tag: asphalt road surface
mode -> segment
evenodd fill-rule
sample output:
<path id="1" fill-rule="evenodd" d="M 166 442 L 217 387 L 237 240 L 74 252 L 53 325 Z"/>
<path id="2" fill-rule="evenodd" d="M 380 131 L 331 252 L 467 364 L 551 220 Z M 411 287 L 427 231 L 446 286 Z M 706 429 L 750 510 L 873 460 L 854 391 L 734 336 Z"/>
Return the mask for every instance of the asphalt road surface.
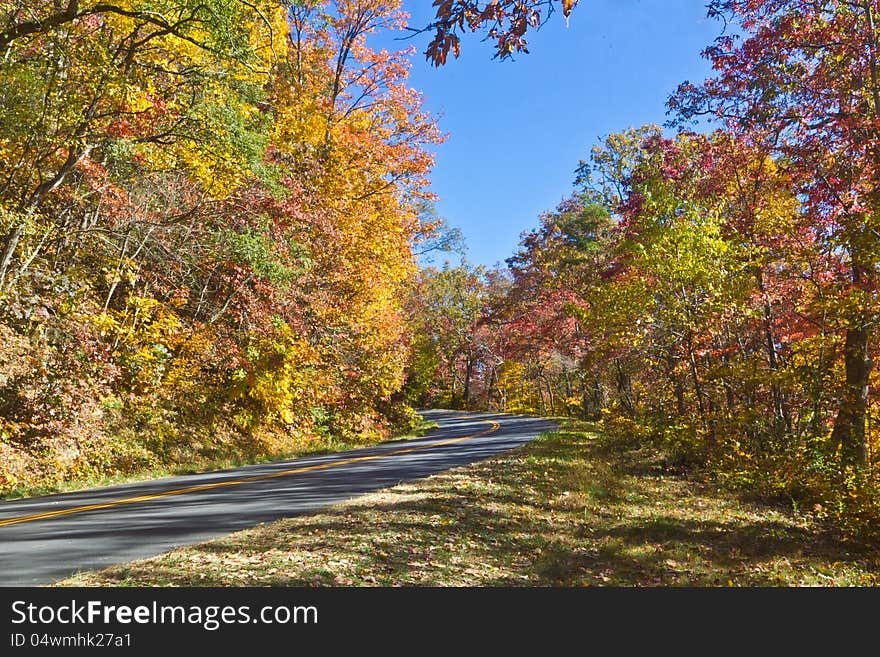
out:
<path id="1" fill-rule="evenodd" d="M 66 494 L 0 502 L 0 586 L 48 584 L 81 570 L 92 570 L 166 552 L 175 547 L 197 543 L 262 523 L 309 512 L 366 493 L 430 475 L 488 457 L 526 443 L 556 425 L 546 420 L 519 416 L 429 410 L 422 415 L 439 423 L 439 429 L 422 438 L 387 443 L 351 451 L 193 475 L 173 477 Z"/>

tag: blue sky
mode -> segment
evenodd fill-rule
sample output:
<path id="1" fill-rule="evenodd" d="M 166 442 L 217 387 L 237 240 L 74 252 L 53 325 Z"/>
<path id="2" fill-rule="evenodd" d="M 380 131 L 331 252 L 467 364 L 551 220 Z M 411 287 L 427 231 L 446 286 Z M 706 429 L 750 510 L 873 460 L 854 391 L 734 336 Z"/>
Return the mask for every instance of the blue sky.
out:
<path id="1" fill-rule="evenodd" d="M 432 176 L 432 190 L 439 195 L 438 212 L 465 234 L 469 262 L 490 265 L 503 261 L 515 251 L 521 232 L 536 226 L 539 213 L 555 207 L 571 191 L 576 165 L 604 135 L 633 126 L 667 121 L 665 101 L 682 80 L 702 81 L 711 71 L 699 54 L 719 33 L 722 25 L 707 18 L 703 0 L 581 0 L 566 29 L 560 11 L 538 32 L 529 36 L 531 53 L 506 62 L 492 60 L 492 48 L 476 34 L 465 38 L 461 57 L 436 70 L 421 55 L 430 39 L 427 33 L 401 45 L 414 44 L 420 53 L 413 57 L 411 84 L 424 93 L 428 110 L 439 115 L 439 126 L 450 138 L 436 150 L 437 163 Z M 425 26 L 432 16 L 430 0 L 403 0 L 412 26 Z"/>

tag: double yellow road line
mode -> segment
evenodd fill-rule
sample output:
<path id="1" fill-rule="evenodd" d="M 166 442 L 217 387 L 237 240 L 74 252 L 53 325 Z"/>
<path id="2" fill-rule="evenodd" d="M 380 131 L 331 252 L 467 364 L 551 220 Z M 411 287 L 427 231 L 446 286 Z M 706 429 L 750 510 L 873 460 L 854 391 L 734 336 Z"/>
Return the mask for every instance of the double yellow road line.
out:
<path id="1" fill-rule="evenodd" d="M 160 493 L 144 495 L 100 503 L 69 508 L 0 520 L 0 527 L 47 519 L 154 500 L 184 494 L 240 485 L 314 471 L 333 468 L 354 463 L 410 453 L 457 443 L 487 435 L 500 429 L 500 424 L 493 421 L 486 421 L 492 426 L 488 429 L 477 433 L 425 445 L 386 452 L 286 470 L 274 473 L 259 475 L 165 491 Z"/>

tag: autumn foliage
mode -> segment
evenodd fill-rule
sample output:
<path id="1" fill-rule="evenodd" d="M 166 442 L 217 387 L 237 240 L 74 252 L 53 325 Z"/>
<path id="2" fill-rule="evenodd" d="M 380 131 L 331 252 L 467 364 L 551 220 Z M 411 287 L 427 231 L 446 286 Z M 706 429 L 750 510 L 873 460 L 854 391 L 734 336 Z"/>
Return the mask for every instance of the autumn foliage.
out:
<path id="1" fill-rule="evenodd" d="M 297 3 L 166 0 L 109 3 L 2 0 L 0 4 L 0 80 L 0 351 L 0 489 L 51 484 L 74 477 L 127 473 L 159 465 L 285 453 L 315 445 L 331 435 L 353 441 L 377 440 L 415 417 L 393 396 L 401 384 L 409 353 L 408 328 L 402 315 L 405 292 L 415 269 L 411 247 L 427 229 L 418 218 L 432 161 L 426 147 L 440 138 L 417 93 L 407 86 L 407 53 L 372 50 L 365 41 L 370 33 L 405 21 L 397 0 L 306 1 Z"/>
<path id="2" fill-rule="evenodd" d="M 428 31 L 434 33 L 425 54 L 434 66 L 446 65 L 450 53 L 457 58 L 461 51 L 461 34 L 471 32 L 483 32 L 486 38 L 494 42 L 495 58 L 508 59 L 519 53 L 528 54 L 528 33 L 539 28 L 557 11 L 561 11 L 567 21 L 579 0 L 434 0 L 433 5 L 436 13 L 435 20 L 425 28 L 413 30 L 417 32 Z"/>
<path id="3" fill-rule="evenodd" d="M 724 19 L 725 33 L 703 53 L 713 64 L 714 76 L 700 84 L 683 83 L 669 101 L 676 131 L 647 126 L 611 135 L 581 163 L 570 199 L 542 217 L 501 273 L 426 271 L 427 307 L 438 319 L 422 327 L 433 356 L 419 361 L 436 367 L 435 390 L 420 388 L 420 393 L 463 406 L 601 419 L 607 433 L 631 440 L 661 442 L 676 462 L 693 466 L 726 482 L 795 503 L 808 512 L 861 529 L 880 526 L 880 408 L 875 397 L 880 251 L 880 1 L 713 0 L 708 13 Z M 452 301 L 442 314 L 430 309 L 441 285 Z"/>
<path id="4" fill-rule="evenodd" d="M 224 0 L 0 1 L 0 490 L 217 458 L 267 456 L 321 445 L 330 438 L 372 441 L 413 420 L 412 406 L 429 405 L 581 417 L 601 421 L 610 436 L 662 444 L 675 462 L 861 529 L 880 526 L 880 438 L 876 397 L 880 218 L 880 0 L 710 0 L 708 15 L 722 19 L 723 33 L 704 53 L 714 68 L 710 80 L 683 83 L 669 100 L 670 127 L 642 126 L 610 135 L 581 162 L 568 200 L 543 215 L 500 271 L 467 265 L 417 268 L 415 256 L 443 223 L 429 212 L 430 146 L 442 140 L 418 93 L 407 85 L 409 53 L 373 49 L 366 38 L 378 30 L 406 27 L 399 0 Z M 479 31 L 494 41 L 500 59 L 528 51 L 527 35 L 557 11 L 568 18 L 577 0 L 436 0 L 426 57 L 438 66 L 459 53 L 461 34 Z"/>

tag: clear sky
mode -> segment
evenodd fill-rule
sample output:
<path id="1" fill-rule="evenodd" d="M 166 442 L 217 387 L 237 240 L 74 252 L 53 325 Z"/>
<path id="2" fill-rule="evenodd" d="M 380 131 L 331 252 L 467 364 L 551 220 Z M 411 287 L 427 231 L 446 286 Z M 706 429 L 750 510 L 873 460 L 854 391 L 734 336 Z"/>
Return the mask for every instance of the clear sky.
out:
<path id="1" fill-rule="evenodd" d="M 667 121 L 665 101 L 683 80 L 702 81 L 711 71 L 699 54 L 722 30 L 719 22 L 707 18 L 703 0 L 581 0 L 566 29 L 561 12 L 529 39 L 531 53 L 506 62 L 492 60 L 492 47 L 477 34 L 465 37 L 461 57 L 436 70 L 425 61 L 423 53 L 429 40 L 427 33 L 401 45 L 414 44 L 419 53 L 413 57 L 412 85 L 424 93 L 428 110 L 439 115 L 440 127 L 450 138 L 437 149 L 432 189 L 439 196 L 438 213 L 463 232 L 468 246 L 468 261 L 477 264 L 500 264 L 515 251 L 521 232 L 536 226 L 539 213 L 553 208 L 571 192 L 576 165 L 604 135 L 633 126 Z M 425 26 L 432 18 L 431 0 L 403 0 L 412 26 Z"/>

